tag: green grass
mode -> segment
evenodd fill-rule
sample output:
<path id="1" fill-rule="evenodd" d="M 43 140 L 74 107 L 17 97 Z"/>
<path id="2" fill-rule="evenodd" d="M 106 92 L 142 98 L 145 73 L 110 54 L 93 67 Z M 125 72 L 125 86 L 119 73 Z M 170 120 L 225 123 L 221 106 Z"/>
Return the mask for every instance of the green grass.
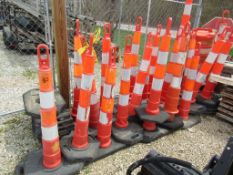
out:
<path id="1" fill-rule="evenodd" d="M 21 120 L 18 118 L 15 118 L 8 120 L 2 124 L 7 125 L 13 125 L 11 124 L 16 125 L 20 124 Z"/>

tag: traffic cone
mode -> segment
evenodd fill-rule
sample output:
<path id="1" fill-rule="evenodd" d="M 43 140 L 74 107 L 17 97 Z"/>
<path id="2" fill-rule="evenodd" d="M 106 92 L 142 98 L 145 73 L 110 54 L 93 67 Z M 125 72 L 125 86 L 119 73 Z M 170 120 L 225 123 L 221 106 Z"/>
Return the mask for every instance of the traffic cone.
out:
<path id="1" fill-rule="evenodd" d="M 138 61 L 140 45 L 141 35 L 142 19 L 143 18 L 139 16 L 136 18 L 136 22 L 135 31 L 133 35 L 131 51 L 134 55 L 131 65 L 131 69 L 130 84 L 130 93 L 134 92 L 133 91 L 136 80 L 136 76 L 138 71 Z"/>
<path id="2" fill-rule="evenodd" d="M 152 45 L 151 38 L 152 40 L 152 35 L 150 32 L 148 35 L 147 42 L 145 46 L 143 58 L 141 62 L 139 70 L 136 78 L 136 82 L 132 93 L 131 96 L 129 108 L 129 114 L 131 115 L 135 115 L 135 108 L 137 107 L 141 104 L 143 89 L 145 84 L 146 78 L 148 74 L 149 66 L 151 57 L 152 49 Z"/>
<path id="3" fill-rule="evenodd" d="M 80 93 L 79 104 L 77 112 L 77 116 L 75 124 L 75 128 L 72 142 L 72 146 L 75 148 L 80 149 L 84 149 L 88 147 L 88 134 L 89 114 L 90 108 L 91 92 L 92 84 L 94 77 L 94 69 L 95 59 L 92 53 L 93 41 L 93 34 L 90 34 L 90 41 L 88 50 L 83 54 L 83 72 L 82 76 Z"/>
<path id="4" fill-rule="evenodd" d="M 194 56 L 189 60 L 189 67 L 188 71 L 186 75 L 186 79 L 184 81 L 184 87 L 182 92 L 182 96 L 179 105 L 179 116 L 184 120 L 188 120 L 189 118 L 189 114 L 192 98 L 193 89 L 195 84 L 196 77 L 199 64 L 200 58 L 199 54 L 200 50 L 200 45 L 197 45 L 197 47 L 195 50 Z"/>
<path id="5" fill-rule="evenodd" d="M 48 169 L 53 169 L 60 166 L 61 162 L 61 157 L 60 144 L 58 132 L 58 127 L 57 123 L 56 110 L 54 96 L 54 90 L 52 76 L 52 72 L 50 66 L 49 59 L 50 61 L 49 55 L 49 51 L 48 46 L 44 44 L 40 44 L 37 48 L 38 59 L 39 63 L 39 87 L 40 93 L 39 91 L 40 103 L 41 124 L 42 136 L 43 158 L 43 166 Z M 41 49 L 45 49 L 46 53 L 46 57 L 41 58 Z"/>
<path id="6" fill-rule="evenodd" d="M 192 98 L 192 102 L 193 104 L 196 100 L 196 97 L 199 91 L 200 87 L 204 84 L 209 73 L 212 67 L 222 48 L 224 43 L 225 33 L 224 31 L 218 38 L 218 39 L 213 45 L 210 52 L 209 53 L 207 57 L 201 66 L 199 70 L 197 75 L 194 89 Z"/>
<path id="7" fill-rule="evenodd" d="M 100 97 L 102 97 L 103 91 L 103 87 L 105 80 L 105 73 L 109 63 L 111 48 L 111 35 L 110 37 L 111 33 L 110 34 L 111 30 L 111 24 L 109 23 L 105 23 L 104 26 L 104 36 L 102 40 L 102 54 L 101 71 L 101 88 Z"/>
<path id="8" fill-rule="evenodd" d="M 79 29 L 80 29 L 80 23 L 78 19 L 76 21 L 76 27 L 74 39 L 74 53 L 73 51 L 74 57 L 74 63 L 73 67 L 74 71 L 74 81 L 73 98 L 73 104 L 71 112 L 71 115 L 73 118 L 75 122 L 77 111 L 77 109 L 79 101 L 79 96 L 81 83 L 82 71 L 82 55 L 79 54 L 79 49 L 83 48 L 82 47 L 81 36 Z"/>
<path id="9" fill-rule="evenodd" d="M 210 76 L 213 75 L 220 75 L 224 67 L 224 64 L 232 47 L 232 41 L 228 40 L 229 41 L 225 41 L 222 48 L 221 49 L 220 53 L 215 63 L 214 64 L 210 74 Z M 208 77 L 208 79 L 205 86 L 200 95 L 205 99 L 211 99 L 212 95 L 217 84 L 217 82 L 211 81 Z"/>
<path id="10" fill-rule="evenodd" d="M 108 148 L 111 144 L 111 137 L 113 108 L 114 108 L 114 89 L 116 78 L 116 62 L 115 64 L 116 58 L 116 49 L 114 48 L 113 47 L 111 55 L 111 59 L 107 68 L 106 69 L 105 81 L 103 89 L 103 94 L 102 98 L 101 103 L 100 115 L 98 125 L 97 137 L 100 143 L 100 147 L 103 148 Z"/>
<path id="11" fill-rule="evenodd" d="M 97 128 L 98 120 L 99 120 L 99 116 L 100 110 L 99 112 L 100 105 L 99 96 L 98 98 L 96 87 L 96 82 L 94 78 L 92 85 L 91 94 L 90 109 L 89 122 L 89 126 L 93 128 Z"/>
<path id="12" fill-rule="evenodd" d="M 172 18 L 169 18 L 167 24 L 166 33 L 162 36 L 161 41 L 160 47 L 159 49 L 157 61 L 151 88 L 150 95 L 148 99 L 148 102 L 145 111 L 146 113 L 151 115 L 155 115 L 160 113 L 159 106 L 162 88 L 165 74 L 166 70 L 166 66 L 167 64 L 170 46 L 171 38 L 170 31 L 172 23 Z M 152 131 L 156 129 L 156 122 L 144 121 L 143 126 L 144 129 L 148 131 Z"/>
<path id="13" fill-rule="evenodd" d="M 119 101 L 118 104 L 116 121 L 115 123 L 116 127 L 121 128 L 126 128 L 128 125 L 128 110 L 129 106 L 130 84 L 130 73 L 132 56 L 131 49 L 132 41 L 132 37 L 131 35 L 127 35 L 125 39 L 125 50 L 122 68 L 121 80 L 120 87 Z"/>
<path id="14" fill-rule="evenodd" d="M 189 21 L 190 21 L 191 15 L 192 6 L 193 0 L 186 0 L 184 10 L 181 21 L 181 26 L 186 26 Z"/>

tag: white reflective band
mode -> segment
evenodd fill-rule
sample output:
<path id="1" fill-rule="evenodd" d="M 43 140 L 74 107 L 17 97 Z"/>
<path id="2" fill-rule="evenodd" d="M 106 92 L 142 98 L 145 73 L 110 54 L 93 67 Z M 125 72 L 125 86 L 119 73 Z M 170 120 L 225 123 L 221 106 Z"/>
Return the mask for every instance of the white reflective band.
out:
<path id="1" fill-rule="evenodd" d="M 102 64 L 109 64 L 109 53 L 102 53 Z"/>
<path id="2" fill-rule="evenodd" d="M 206 48 L 208 49 L 200 49 L 200 54 L 208 54 L 210 52 L 210 48 Z"/>
<path id="3" fill-rule="evenodd" d="M 132 47 L 131 52 L 134 54 L 138 54 L 139 50 L 139 45 L 137 44 L 132 44 Z"/>
<path id="4" fill-rule="evenodd" d="M 168 56 L 168 52 L 159 51 L 158 56 L 157 64 L 166 65 L 167 63 Z"/>
<path id="5" fill-rule="evenodd" d="M 191 59 L 194 55 L 195 51 L 196 50 L 192 49 L 188 51 L 188 58 Z"/>
<path id="6" fill-rule="evenodd" d="M 138 69 L 135 65 L 135 67 L 132 67 L 131 70 L 131 75 L 136 76 L 138 71 Z"/>
<path id="7" fill-rule="evenodd" d="M 182 100 L 183 99 L 187 101 L 191 101 L 193 93 L 194 92 L 190 91 L 183 90 L 182 96 Z"/>
<path id="8" fill-rule="evenodd" d="M 152 54 L 150 55 L 154 56 L 157 56 L 158 54 L 158 47 L 153 47 L 152 50 Z"/>
<path id="9" fill-rule="evenodd" d="M 100 111 L 99 122 L 102 124 L 108 124 L 108 120 L 107 113 L 106 113 L 101 110 Z"/>
<path id="10" fill-rule="evenodd" d="M 221 34 L 227 26 L 224 24 L 220 24 L 218 32 L 218 34 Z"/>
<path id="11" fill-rule="evenodd" d="M 102 87 L 105 81 L 105 77 L 101 77 L 101 85 Z"/>
<path id="12" fill-rule="evenodd" d="M 44 109 L 48 109 L 53 107 L 55 106 L 54 91 L 49 91 L 51 92 L 39 92 L 40 102 L 40 107 Z"/>
<path id="13" fill-rule="evenodd" d="M 82 64 L 82 59 L 79 53 L 75 51 L 74 53 L 73 51 L 74 57 L 74 63 L 77 64 Z"/>
<path id="14" fill-rule="evenodd" d="M 186 4 L 184 9 L 184 13 L 182 14 L 186 15 L 190 15 L 191 13 L 192 8 L 192 4 Z"/>
<path id="15" fill-rule="evenodd" d="M 98 103 L 99 99 L 97 94 L 95 93 L 93 94 L 91 94 L 91 99 L 90 104 L 93 105 Z"/>
<path id="16" fill-rule="evenodd" d="M 111 96 L 112 85 L 104 83 L 103 94 L 104 97 L 108 98 L 112 97 Z"/>
<path id="17" fill-rule="evenodd" d="M 94 75 L 92 75 L 82 74 L 81 87 L 82 89 L 86 90 L 90 90 L 92 86 L 93 78 L 94 80 Z"/>
<path id="18" fill-rule="evenodd" d="M 74 80 L 74 87 L 77 88 L 81 88 L 81 77 L 75 77 Z"/>
<path id="19" fill-rule="evenodd" d="M 155 66 L 150 66 L 150 69 L 149 74 L 152 75 L 154 74 L 155 70 Z"/>
<path id="20" fill-rule="evenodd" d="M 182 79 L 182 77 L 173 77 L 173 78 L 171 82 L 171 87 L 176 88 L 180 88 L 181 83 Z"/>
<path id="21" fill-rule="evenodd" d="M 216 81 L 215 81 L 210 77 L 213 76 L 219 76 L 217 74 L 211 73 L 209 79 L 208 77 L 208 81 L 212 83 L 216 83 Z"/>
<path id="22" fill-rule="evenodd" d="M 153 78 L 152 85 L 151 89 L 152 88 L 154 90 L 162 90 L 162 88 L 164 80 L 163 79 L 159 79 Z"/>
<path id="23" fill-rule="evenodd" d="M 42 136 L 42 140 L 49 141 L 51 141 L 57 139 L 59 137 L 58 133 L 58 129 L 57 124 L 51 127 L 45 127 L 41 126 Z"/>
<path id="24" fill-rule="evenodd" d="M 189 70 L 189 68 L 185 68 L 184 73 L 185 76 L 188 76 L 190 68 Z"/>
<path id="25" fill-rule="evenodd" d="M 135 83 L 135 84 L 134 88 L 133 93 L 140 95 L 142 94 L 144 86 L 144 84 Z"/>
<path id="26" fill-rule="evenodd" d="M 197 70 L 193 69 L 189 69 L 188 73 L 187 77 L 188 75 L 188 79 L 193 80 L 195 80 L 197 76 Z"/>
<path id="27" fill-rule="evenodd" d="M 220 54 L 217 59 L 217 62 L 220 64 L 224 64 L 228 56 L 227 54 Z"/>
<path id="28" fill-rule="evenodd" d="M 198 72 L 196 79 L 196 81 L 200 83 L 204 83 L 206 79 L 206 75 L 202 73 Z"/>
<path id="29" fill-rule="evenodd" d="M 131 72 L 130 68 L 126 69 L 123 68 L 122 71 L 121 76 L 121 80 L 126 81 L 130 81 L 130 72 Z"/>
<path id="30" fill-rule="evenodd" d="M 210 51 L 205 61 L 211 64 L 213 64 L 215 61 L 218 55 L 218 54 L 211 52 Z"/>
<path id="31" fill-rule="evenodd" d="M 124 95 L 120 94 L 119 97 L 119 105 L 124 106 L 128 105 L 129 99 L 129 93 L 128 95 Z"/>
<path id="32" fill-rule="evenodd" d="M 77 115 L 77 119 L 79 119 L 81 121 L 86 121 L 87 120 L 89 115 L 90 107 L 86 108 L 84 108 L 79 105 L 78 108 Z"/>
<path id="33" fill-rule="evenodd" d="M 144 72 L 148 72 L 147 71 L 149 67 L 150 61 L 148 60 L 144 60 L 144 58 L 141 62 L 140 67 L 139 69 Z"/>
<path id="34" fill-rule="evenodd" d="M 173 75 L 169 73 L 166 73 L 165 76 L 164 81 L 170 83 L 173 77 Z"/>
<path id="35" fill-rule="evenodd" d="M 176 63 L 176 61 L 177 61 L 179 57 L 179 53 L 171 53 L 170 60 L 170 62 Z"/>
<path id="36" fill-rule="evenodd" d="M 176 59 L 176 63 L 184 65 L 183 64 L 185 63 L 186 59 L 186 54 L 187 56 L 186 52 L 179 52 L 179 56 L 177 60 Z"/>

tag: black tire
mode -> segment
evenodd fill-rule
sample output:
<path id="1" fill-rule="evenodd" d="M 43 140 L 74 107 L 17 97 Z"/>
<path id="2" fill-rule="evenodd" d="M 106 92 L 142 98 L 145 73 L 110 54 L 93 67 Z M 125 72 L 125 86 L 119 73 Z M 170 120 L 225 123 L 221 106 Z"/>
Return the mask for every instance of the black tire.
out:
<path id="1" fill-rule="evenodd" d="M 8 27 L 3 27 L 3 39 L 5 46 L 9 49 L 16 49 L 18 44 L 17 39 L 13 32 L 9 30 L 11 29 Z"/>

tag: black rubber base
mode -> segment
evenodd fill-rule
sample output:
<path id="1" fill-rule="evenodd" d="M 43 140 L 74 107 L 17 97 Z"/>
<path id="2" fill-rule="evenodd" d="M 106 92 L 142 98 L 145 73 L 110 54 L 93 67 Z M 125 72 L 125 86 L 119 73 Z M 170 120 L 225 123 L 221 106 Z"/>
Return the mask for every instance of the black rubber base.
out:
<path id="1" fill-rule="evenodd" d="M 213 108 L 212 107 L 210 108 L 202 104 L 199 104 L 195 103 L 191 105 L 190 110 L 190 114 L 193 115 L 212 115 L 216 113 L 217 111 L 217 107 Z"/>
<path id="2" fill-rule="evenodd" d="M 15 170 L 15 175 L 74 175 L 76 174 L 83 168 L 84 164 L 83 162 L 73 163 L 74 164 L 69 163 L 65 160 L 63 160 L 61 165 L 55 169 L 45 169 L 42 164 L 42 150 L 37 151 L 33 152 L 32 152 L 27 155 L 23 161 L 23 163 L 18 164 L 18 165 Z"/>
<path id="3" fill-rule="evenodd" d="M 117 128 L 115 125 L 115 123 L 113 123 L 112 132 L 112 137 L 117 141 L 123 143 L 127 145 L 130 145 L 135 144 L 143 140 L 143 128 L 139 125 L 135 123 L 129 122 L 129 124 L 127 128 Z"/>
<path id="4" fill-rule="evenodd" d="M 201 117 L 198 115 L 191 115 L 190 113 L 189 118 L 188 120 L 183 120 L 184 125 L 183 128 L 184 129 L 190 128 L 197 124 L 201 122 Z"/>
<path id="5" fill-rule="evenodd" d="M 39 90 L 37 89 L 32 89 L 23 94 L 23 100 L 26 113 L 27 114 L 33 117 L 38 117 L 39 119 L 40 115 L 39 92 Z M 65 110 L 66 103 L 65 102 L 63 98 L 58 91 L 55 91 L 55 103 L 57 111 L 58 114 Z"/>
<path id="6" fill-rule="evenodd" d="M 215 93 L 211 99 L 207 99 L 203 98 L 199 93 L 196 98 L 196 103 L 206 106 L 208 109 L 215 109 L 217 108 L 219 104 L 220 96 L 219 96 L 216 94 Z"/>
<path id="7" fill-rule="evenodd" d="M 95 139 L 91 137 L 89 137 L 89 144 L 87 148 L 83 149 L 81 149 L 73 148 L 71 144 L 73 134 L 71 134 L 68 136 L 63 137 L 61 141 L 62 153 L 65 159 L 69 162 L 86 161 L 94 161 L 92 160 L 96 157 L 98 150 L 99 146 L 99 142 Z"/>
<path id="8" fill-rule="evenodd" d="M 175 117 L 173 121 L 167 121 L 161 124 L 158 124 L 160 127 L 173 131 L 177 130 L 183 127 L 184 125 L 183 120 L 179 117 Z"/>
<path id="9" fill-rule="evenodd" d="M 148 121 L 155 122 L 159 124 L 161 124 L 168 120 L 169 116 L 167 112 L 166 112 L 161 109 L 159 114 L 153 115 L 147 114 L 145 110 L 146 105 L 144 104 L 142 105 L 138 108 L 135 109 L 138 116 L 141 120 L 146 121 L 144 120 Z"/>
<path id="10" fill-rule="evenodd" d="M 160 127 L 157 127 L 157 130 L 152 132 L 146 131 L 144 130 L 142 143 L 149 143 L 156 140 L 157 139 L 170 133 L 172 132 L 168 130 Z"/>

